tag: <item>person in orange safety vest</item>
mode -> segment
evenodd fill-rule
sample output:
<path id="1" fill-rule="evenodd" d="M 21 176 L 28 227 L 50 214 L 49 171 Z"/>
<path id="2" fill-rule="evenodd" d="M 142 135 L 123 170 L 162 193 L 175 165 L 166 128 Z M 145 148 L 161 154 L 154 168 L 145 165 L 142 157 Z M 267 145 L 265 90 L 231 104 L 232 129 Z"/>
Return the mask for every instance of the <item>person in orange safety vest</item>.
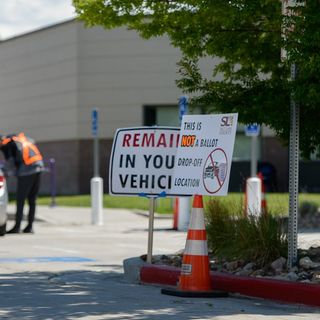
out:
<path id="1" fill-rule="evenodd" d="M 34 141 L 23 133 L 19 133 L 18 135 L 13 134 L 1 137 L 0 142 L 0 148 L 4 155 L 6 161 L 3 169 L 6 176 L 17 176 L 16 207 L 15 226 L 6 233 L 10 234 L 15 233 L 20 233 L 21 221 L 22 223 L 24 204 L 27 198 L 29 206 L 28 222 L 27 226 L 23 229 L 23 233 L 33 233 L 33 223 L 35 218 L 36 202 L 40 185 L 40 181 L 41 173 L 44 168 L 43 158 L 39 150 Z"/>

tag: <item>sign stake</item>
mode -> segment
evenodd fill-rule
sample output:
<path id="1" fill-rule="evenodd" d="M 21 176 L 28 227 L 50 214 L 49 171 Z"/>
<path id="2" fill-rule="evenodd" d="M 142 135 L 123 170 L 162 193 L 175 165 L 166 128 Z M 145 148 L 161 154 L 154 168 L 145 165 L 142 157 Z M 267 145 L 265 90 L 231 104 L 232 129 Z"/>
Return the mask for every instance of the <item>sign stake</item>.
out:
<path id="1" fill-rule="evenodd" d="M 153 242 L 154 221 L 155 202 L 155 197 L 149 197 L 149 219 L 148 238 L 148 242 L 147 261 L 148 263 L 152 263 Z"/>
<path id="2" fill-rule="evenodd" d="M 299 129 L 300 123 L 299 119 L 300 115 L 299 106 L 292 94 L 291 98 L 290 109 L 290 130 L 289 153 L 289 162 L 290 166 L 289 175 L 289 209 L 288 232 L 288 256 L 287 265 L 289 269 L 297 264 L 298 219 L 298 206 L 299 184 Z M 296 77 L 296 65 L 292 63 L 291 70 L 291 79 L 294 81 Z"/>
<path id="3" fill-rule="evenodd" d="M 251 139 L 251 177 L 256 177 L 257 175 L 257 163 L 258 165 L 257 156 L 257 136 L 252 136 Z"/>

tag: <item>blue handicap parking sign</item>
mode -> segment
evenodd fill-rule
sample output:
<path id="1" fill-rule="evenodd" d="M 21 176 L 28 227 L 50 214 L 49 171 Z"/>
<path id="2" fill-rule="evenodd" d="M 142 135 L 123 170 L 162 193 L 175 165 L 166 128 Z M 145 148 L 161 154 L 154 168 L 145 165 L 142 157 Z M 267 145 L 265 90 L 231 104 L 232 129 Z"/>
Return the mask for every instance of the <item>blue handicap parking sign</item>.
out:
<path id="1" fill-rule="evenodd" d="M 260 133 L 260 125 L 256 123 L 251 123 L 253 124 L 249 124 L 245 126 L 245 132 L 246 136 L 258 136 Z"/>

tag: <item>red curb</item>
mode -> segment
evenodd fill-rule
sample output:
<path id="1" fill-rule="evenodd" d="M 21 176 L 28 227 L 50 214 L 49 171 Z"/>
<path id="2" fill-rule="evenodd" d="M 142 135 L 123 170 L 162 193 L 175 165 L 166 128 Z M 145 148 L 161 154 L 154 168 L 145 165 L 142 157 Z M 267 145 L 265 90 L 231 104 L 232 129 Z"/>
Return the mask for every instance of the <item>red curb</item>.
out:
<path id="1" fill-rule="evenodd" d="M 241 276 L 237 276 L 224 273 L 214 272 L 210 273 L 212 285 L 214 290 L 219 290 L 233 293 L 237 293 L 248 296 L 273 300 L 286 303 L 297 303 L 312 306 L 320 306 L 320 285 L 269 279 L 256 278 Z M 141 268 L 140 273 L 140 279 L 142 283 L 176 286 L 180 273 L 180 269 L 175 267 L 154 265 L 146 265 Z"/>
<path id="2" fill-rule="evenodd" d="M 176 286 L 177 284 L 180 273 L 180 268 L 173 267 L 160 265 L 153 265 L 149 264 L 151 265 L 146 265 L 141 267 L 140 272 L 140 280 L 142 283 L 146 283 L 163 285 Z"/>

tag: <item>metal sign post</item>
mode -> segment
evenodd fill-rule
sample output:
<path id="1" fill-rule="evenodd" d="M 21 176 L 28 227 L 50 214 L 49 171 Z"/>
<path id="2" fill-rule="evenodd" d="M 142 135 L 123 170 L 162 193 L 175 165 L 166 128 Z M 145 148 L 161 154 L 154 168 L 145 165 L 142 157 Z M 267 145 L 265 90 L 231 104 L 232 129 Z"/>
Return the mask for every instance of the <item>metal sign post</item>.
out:
<path id="1" fill-rule="evenodd" d="M 289 269 L 297 264 L 297 253 L 298 221 L 298 210 L 299 176 L 299 140 L 300 110 L 299 105 L 295 102 L 293 93 L 291 93 L 290 106 L 290 127 L 289 150 L 289 209 L 288 232 L 288 252 L 287 267 Z M 291 8 L 297 6 L 297 0 L 282 0 L 282 16 L 290 16 L 295 14 Z M 297 73 L 297 66 L 293 63 L 291 66 L 291 81 L 295 81 Z M 288 33 L 293 31 L 294 26 L 287 29 L 283 28 L 282 33 L 285 40 Z M 287 53 L 285 48 L 281 48 L 281 58 L 284 62 L 287 58 Z"/>
<path id="2" fill-rule="evenodd" d="M 293 95 L 291 95 L 290 110 L 290 129 L 289 152 L 289 164 L 290 168 L 289 173 L 289 210 L 288 233 L 288 257 L 287 264 L 288 268 L 295 266 L 297 262 L 297 244 L 298 214 L 299 172 L 299 117 L 300 112 L 299 106 L 295 101 Z M 297 68 L 294 63 L 291 67 L 291 78 L 293 82 L 296 78 Z"/>
<path id="3" fill-rule="evenodd" d="M 257 138 L 259 134 L 260 130 L 260 126 L 258 124 L 254 123 L 255 124 L 250 124 L 245 127 L 245 135 L 251 137 L 251 177 L 256 177 L 257 173 L 257 162 L 258 164 L 257 155 Z"/>
<path id="4" fill-rule="evenodd" d="M 155 200 L 155 197 L 149 197 L 149 219 L 148 234 L 148 238 L 147 257 L 147 261 L 148 263 L 152 263 L 153 242 L 153 238 L 154 222 Z"/>
<path id="5" fill-rule="evenodd" d="M 255 177 L 257 174 L 257 162 L 258 164 L 257 157 L 257 136 L 252 136 L 251 141 L 251 177 Z"/>
<path id="6" fill-rule="evenodd" d="M 177 224 L 176 229 L 179 231 L 187 231 L 189 223 L 190 217 L 190 197 L 178 197 L 177 200 L 178 203 L 176 212 L 177 216 L 176 218 Z M 183 95 L 179 97 L 179 123 L 181 126 L 182 118 L 183 116 L 187 114 L 188 110 L 188 96 Z"/>

